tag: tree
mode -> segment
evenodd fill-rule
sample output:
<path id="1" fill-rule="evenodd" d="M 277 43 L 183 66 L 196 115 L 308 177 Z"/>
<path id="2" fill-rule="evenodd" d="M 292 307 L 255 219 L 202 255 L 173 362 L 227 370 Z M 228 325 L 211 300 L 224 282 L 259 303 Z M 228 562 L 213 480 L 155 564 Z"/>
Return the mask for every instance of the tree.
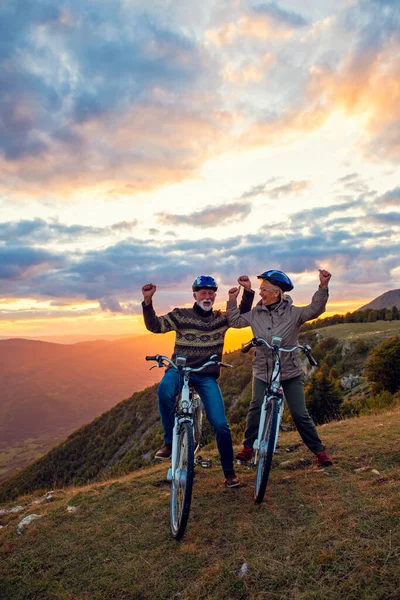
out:
<path id="1" fill-rule="evenodd" d="M 393 306 L 392 309 L 392 320 L 399 320 L 399 311 L 397 307 L 398 306 Z"/>
<path id="2" fill-rule="evenodd" d="M 387 390 L 393 394 L 400 389 L 400 339 L 398 336 L 387 339 L 369 353 L 365 366 L 365 373 L 367 378 L 371 384 L 373 393 L 378 393 Z"/>
<path id="3" fill-rule="evenodd" d="M 305 388 L 307 408 L 312 418 L 316 424 L 324 423 L 341 417 L 341 413 L 340 406 L 342 402 L 342 397 L 334 382 L 329 376 L 329 368 L 327 364 L 323 363 L 320 368 L 314 373 L 310 383 Z"/>

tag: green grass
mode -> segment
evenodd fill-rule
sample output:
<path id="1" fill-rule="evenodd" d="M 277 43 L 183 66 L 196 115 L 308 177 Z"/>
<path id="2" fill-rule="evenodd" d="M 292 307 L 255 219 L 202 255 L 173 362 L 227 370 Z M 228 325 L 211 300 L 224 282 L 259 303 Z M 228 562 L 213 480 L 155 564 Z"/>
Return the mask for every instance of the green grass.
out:
<path id="1" fill-rule="evenodd" d="M 1 516 L 0 543 L 0 599 L 5 600 L 139 600 L 170 599 L 191 600 L 394 600 L 398 598 L 400 533 L 397 525 L 400 514 L 399 481 L 399 448 L 400 410 L 327 424 L 319 428 L 320 435 L 334 459 L 334 466 L 323 470 L 313 468 L 311 455 L 294 432 L 282 433 L 265 499 L 260 507 L 252 502 L 254 471 L 239 465 L 238 470 L 243 486 L 235 490 L 224 489 L 221 468 L 196 469 L 192 508 L 185 537 L 178 544 L 169 536 L 169 486 L 165 483 L 166 464 L 156 465 L 116 480 L 80 488 L 57 489 L 54 502 L 28 507 L 20 513 Z M 21 536 L 15 532 L 21 518 L 33 512 L 42 516 L 24 529 Z M 38 493 L 18 499 L 6 506 L 25 505 L 39 497 Z M 69 504 L 80 508 L 75 514 L 65 511 Z M 249 570 L 242 578 L 238 573 L 245 562 Z M 216 460 L 215 449 L 205 452 Z"/>
<path id="2" fill-rule="evenodd" d="M 400 335 L 400 321 L 376 321 L 378 322 L 364 323 L 344 323 L 316 329 L 315 332 L 325 337 L 333 337 L 342 341 L 346 339 L 350 341 L 360 339 L 360 338 L 367 342 L 370 340 L 375 344 L 388 337 Z"/>

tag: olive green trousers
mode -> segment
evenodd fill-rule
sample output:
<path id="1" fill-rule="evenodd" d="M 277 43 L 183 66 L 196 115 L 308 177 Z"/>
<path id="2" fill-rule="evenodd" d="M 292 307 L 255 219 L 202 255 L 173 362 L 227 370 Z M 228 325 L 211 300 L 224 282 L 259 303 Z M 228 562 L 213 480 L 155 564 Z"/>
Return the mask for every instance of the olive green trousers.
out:
<path id="1" fill-rule="evenodd" d="M 325 448 L 319 437 L 314 423 L 307 410 L 305 402 L 304 386 L 301 375 L 281 382 L 285 398 L 290 412 L 296 427 L 302 439 L 308 448 L 315 454 L 316 454 Z M 252 447 L 254 442 L 257 437 L 262 403 L 264 396 L 266 383 L 255 377 L 253 379 L 253 393 L 247 417 L 244 444 L 246 446 Z"/>

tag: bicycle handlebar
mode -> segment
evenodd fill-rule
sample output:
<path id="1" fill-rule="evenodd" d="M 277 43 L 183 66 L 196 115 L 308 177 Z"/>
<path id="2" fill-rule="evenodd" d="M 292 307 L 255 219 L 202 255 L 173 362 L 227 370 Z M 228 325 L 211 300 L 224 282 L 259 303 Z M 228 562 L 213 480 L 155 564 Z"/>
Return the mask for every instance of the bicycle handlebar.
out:
<path id="1" fill-rule="evenodd" d="M 182 370 L 188 372 L 198 372 L 209 366 L 213 365 L 217 365 L 223 367 L 227 367 L 232 368 L 234 366 L 214 359 L 218 357 L 216 355 L 212 355 L 208 361 L 201 366 L 197 368 L 176 365 L 169 357 L 157 354 L 153 356 L 146 356 L 145 359 L 147 361 L 154 361 L 158 362 L 158 367 L 165 367 L 164 361 L 166 361 L 174 368 L 178 370 Z"/>
<path id="2" fill-rule="evenodd" d="M 275 352 L 292 352 L 297 349 L 302 349 L 304 352 L 311 366 L 318 366 L 318 362 L 316 360 L 311 354 L 311 347 L 308 345 L 302 345 L 298 344 L 290 348 L 284 348 L 277 345 L 271 345 L 268 341 L 263 338 L 259 337 L 254 337 L 251 341 L 243 345 L 241 351 L 246 354 L 252 347 L 257 346 L 265 345 L 270 349 Z"/>

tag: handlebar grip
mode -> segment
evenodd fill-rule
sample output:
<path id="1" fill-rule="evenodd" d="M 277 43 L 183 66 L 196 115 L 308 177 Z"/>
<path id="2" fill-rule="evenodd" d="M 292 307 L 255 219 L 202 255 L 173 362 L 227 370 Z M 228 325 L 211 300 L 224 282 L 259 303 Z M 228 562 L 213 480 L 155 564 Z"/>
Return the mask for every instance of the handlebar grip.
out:
<path id="1" fill-rule="evenodd" d="M 308 355 L 307 357 L 309 362 L 311 366 L 318 366 L 318 362 L 312 355 Z"/>
<path id="2" fill-rule="evenodd" d="M 250 350 L 254 345 L 252 341 L 247 344 L 243 346 L 242 345 L 241 352 L 244 353 L 248 353 Z"/>
<path id="3" fill-rule="evenodd" d="M 318 366 L 318 361 L 312 356 L 311 352 L 311 348 L 309 345 L 305 345 L 304 347 L 304 351 L 308 360 L 310 365 L 315 367 Z"/>
<path id="4" fill-rule="evenodd" d="M 154 355 L 156 356 L 145 356 L 145 360 L 148 361 L 158 361 L 158 359 L 159 355 Z"/>

